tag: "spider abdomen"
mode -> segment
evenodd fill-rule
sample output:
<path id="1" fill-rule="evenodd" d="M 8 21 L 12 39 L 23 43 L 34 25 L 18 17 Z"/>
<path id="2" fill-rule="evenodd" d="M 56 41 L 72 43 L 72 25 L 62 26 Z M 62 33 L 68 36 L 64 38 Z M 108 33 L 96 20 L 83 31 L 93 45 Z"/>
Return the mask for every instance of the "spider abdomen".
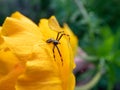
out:
<path id="1" fill-rule="evenodd" d="M 59 44 L 59 41 L 51 38 L 45 41 L 48 43 L 53 43 L 55 45 Z"/>

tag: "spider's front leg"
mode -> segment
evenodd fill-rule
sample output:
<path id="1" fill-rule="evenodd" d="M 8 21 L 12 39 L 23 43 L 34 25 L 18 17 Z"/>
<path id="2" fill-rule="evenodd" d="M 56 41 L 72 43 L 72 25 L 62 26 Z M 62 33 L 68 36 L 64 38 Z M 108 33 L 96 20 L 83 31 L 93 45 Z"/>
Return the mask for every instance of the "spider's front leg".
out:
<path id="1" fill-rule="evenodd" d="M 64 32 L 65 31 L 60 31 L 62 32 L 58 32 L 56 39 L 57 41 L 58 39 L 60 34 Z"/>
<path id="2" fill-rule="evenodd" d="M 64 35 L 68 37 L 70 42 L 70 36 L 67 34 L 64 33 L 62 34 L 61 35 L 57 40 L 58 41 L 63 37 L 61 36 L 65 36 Z"/>

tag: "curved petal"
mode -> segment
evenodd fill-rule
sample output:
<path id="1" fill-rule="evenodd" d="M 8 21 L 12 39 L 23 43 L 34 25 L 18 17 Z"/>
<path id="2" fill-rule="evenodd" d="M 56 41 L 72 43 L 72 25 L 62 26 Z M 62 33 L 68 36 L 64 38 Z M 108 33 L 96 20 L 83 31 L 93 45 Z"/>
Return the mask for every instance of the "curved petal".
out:
<path id="1" fill-rule="evenodd" d="M 7 46 L 5 42 L 4 41 L 4 40 L 1 36 L 1 31 L 2 27 L 0 27 L 0 89 L 3 90 L 15 90 L 15 86 L 17 79 L 19 76 L 20 75 L 23 73 L 23 68 L 20 64 L 19 60 L 10 50 Z"/>
<path id="2" fill-rule="evenodd" d="M 23 54 L 23 57 L 19 57 L 22 59 L 23 58 L 24 60 L 24 55 L 26 55 L 30 54 L 33 48 L 33 46 L 39 42 L 41 42 L 40 39 L 42 38 L 42 34 L 38 31 L 38 27 L 37 27 L 33 25 L 32 26 L 28 23 L 22 22 L 19 20 L 12 18 L 9 17 L 8 19 L 7 17 L 3 25 L 2 30 L 2 34 L 4 35 L 4 39 L 6 43 L 12 51 L 18 55 L 22 56 Z"/>
<path id="3" fill-rule="evenodd" d="M 31 20 L 25 16 L 20 13 L 20 12 L 17 11 L 11 15 L 11 18 L 14 18 L 22 22 L 24 22 L 28 25 L 32 25 L 29 27 L 32 29 L 31 27 L 37 28 L 38 30 L 38 26 Z M 26 25 L 26 27 L 27 27 L 27 26 Z M 36 30 L 35 29 L 35 31 L 36 31 Z"/>
<path id="4" fill-rule="evenodd" d="M 13 54 L 7 46 L 5 42 L 4 41 L 4 40 L 1 36 L 1 30 L 0 31 L 0 78 L 3 78 L 1 77 L 9 73 L 14 67 L 18 62 L 19 64 L 19 59 Z M 0 28 L 0 29 L 2 29 L 2 27 Z"/>
<path id="5" fill-rule="evenodd" d="M 4 50 L 6 51 L 0 51 L 0 75 L 3 76 L 10 72 L 17 63 L 19 63 L 19 61 L 17 57 L 10 51 L 8 50 Z M 0 76 L 0 78 L 1 78 L 1 77 Z"/>

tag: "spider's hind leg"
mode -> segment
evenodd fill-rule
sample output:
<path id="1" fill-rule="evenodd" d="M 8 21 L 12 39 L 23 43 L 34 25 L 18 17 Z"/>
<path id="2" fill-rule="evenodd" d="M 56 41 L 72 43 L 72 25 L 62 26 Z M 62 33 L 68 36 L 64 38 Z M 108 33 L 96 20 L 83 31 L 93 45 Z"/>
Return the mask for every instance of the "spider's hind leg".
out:
<path id="1" fill-rule="evenodd" d="M 55 46 L 57 49 L 61 59 L 62 64 L 63 66 L 63 59 L 60 51 L 58 47 L 59 46 Z"/>
<path id="2" fill-rule="evenodd" d="M 54 61 L 55 60 L 56 62 L 55 55 L 55 51 L 54 53 L 55 47 L 54 45 L 52 50 L 53 52 Z"/>

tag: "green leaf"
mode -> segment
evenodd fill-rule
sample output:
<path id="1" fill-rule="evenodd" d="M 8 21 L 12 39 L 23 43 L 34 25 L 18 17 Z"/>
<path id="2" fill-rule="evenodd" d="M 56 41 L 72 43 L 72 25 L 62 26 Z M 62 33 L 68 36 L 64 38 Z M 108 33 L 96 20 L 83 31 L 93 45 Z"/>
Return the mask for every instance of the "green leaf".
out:
<path id="1" fill-rule="evenodd" d="M 115 68 L 113 64 L 111 63 L 107 64 L 108 68 L 107 67 L 108 75 L 107 73 L 108 79 L 108 90 L 113 90 L 114 85 L 115 81 Z"/>
<path id="2" fill-rule="evenodd" d="M 103 39 L 103 43 L 102 41 L 98 48 L 98 56 L 105 57 L 107 57 L 112 51 L 114 42 L 114 38 L 115 37 L 111 36 L 109 37 L 104 40 Z"/>
<path id="3" fill-rule="evenodd" d="M 111 31 L 111 28 L 108 26 L 104 26 L 100 28 L 100 33 L 103 39 L 106 39 L 112 36 L 113 35 Z"/>

